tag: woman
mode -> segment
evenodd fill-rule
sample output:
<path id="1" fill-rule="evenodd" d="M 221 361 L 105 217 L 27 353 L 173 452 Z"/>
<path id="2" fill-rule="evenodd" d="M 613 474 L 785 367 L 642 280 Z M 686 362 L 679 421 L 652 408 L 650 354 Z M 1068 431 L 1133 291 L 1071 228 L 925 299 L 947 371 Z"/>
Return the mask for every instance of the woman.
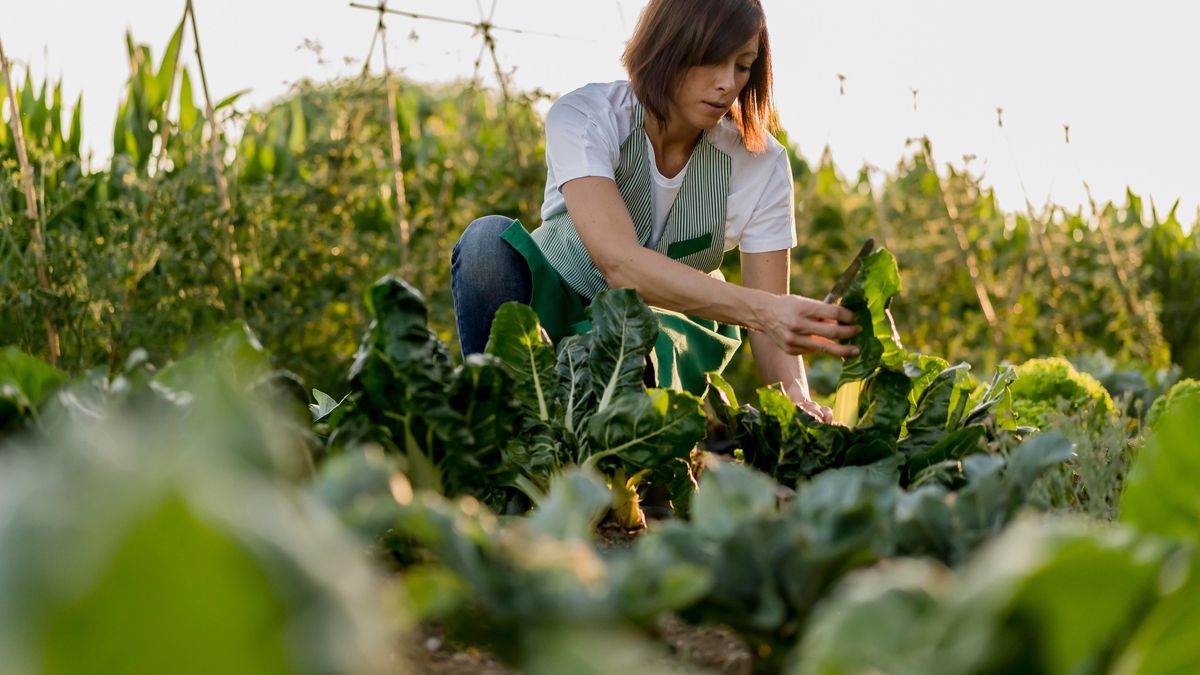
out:
<path id="1" fill-rule="evenodd" d="M 801 354 L 821 351 L 844 357 L 857 353 L 853 347 L 836 343 L 860 330 L 847 309 L 789 293 L 789 250 L 795 243 L 792 176 L 786 150 L 769 134 L 774 124 L 768 32 L 759 0 L 650 0 L 622 57 L 630 81 L 587 85 L 560 98 L 548 112 L 546 151 L 548 170 L 541 226 L 530 235 L 518 221 L 494 215 L 471 222 L 452 254 L 452 288 L 463 355 L 483 351 L 495 310 L 510 299 L 531 304 L 554 341 L 581 328 L 584 307 L 601 289 L 631 287 L 657 312 L 662 330 L 651 360 L 658 384 L 703 393 L 705 371 L 723 369 L 740 343 L 739 326 L 748 328 L 753 355 L 765 383 L 782 382 L 790 399 L 810 413 L 828 422 L 831 412 L 811 400 Z M 718 271 L 723 253 L 740 247 L 743 286 L 725 282 Z"/>

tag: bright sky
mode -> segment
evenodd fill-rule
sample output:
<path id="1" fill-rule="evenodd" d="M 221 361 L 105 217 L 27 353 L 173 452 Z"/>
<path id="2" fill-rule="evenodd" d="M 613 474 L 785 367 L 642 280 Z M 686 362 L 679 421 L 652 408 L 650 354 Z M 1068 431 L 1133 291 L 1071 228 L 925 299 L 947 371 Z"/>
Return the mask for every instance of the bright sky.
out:
<path id="1" fill-rule="evenodd" d="M 1200 91 L 1191 80 L 1200 5 L 1172 0 L 1006 0 L 833 0 L 819 4 L 794 0 L 763 0 L 774 44 L 777 100 L 784 126 L 805 155 L 815 159 L 827 143 L 841 169 L 853 174 L 864 161 L 891 170 L 903 152 L 906 138 L 924 133 L 932 137 L 937 161 L 960 164 L 968 153 L 1007 209 L 1023 208 L 1025 199 L 1075 205 L 1085 198 L 1081 182 L 1086 179 L 1099 199 L 1122 199 L 1127 184 L 1166 211 L 1177 197 L 1185 226 L 1194 220 L 1200 198 L 1200 129 L 1195 122 Z M 357 72 L 369 46 L 376 16 L 339 0 L 194 0 L 209 79 L 216 97 L 251 87 L 247 103 L 265 102 L 285 92 L 290 81 Z M 110 153 L 111 125 L 127 68 L 123 32 L 129 27 L 138 41 L 151 43 L 157 59 L 182 12 L 184 0 L 0 0 L 0 36 L 11 59 L 63 80 L 70 99 L 84 92 L 85 141 L 100 160 Z M 646 0 L 497 0 L 494 24 L 566 36 L 551 37 L 497 33 L 499 58 L 519 86 L 563 93 L 585 83 L 623 78 L 618 56 Z M 468 28 L 389 16 L 389 55 L 412 79 L 433 81 L 470 76 L 481 41 Z M 476 20 L 493 0 L 391 0 L 391 6 L 416 12 Z M 307 38 L 322 45 L 325 63 L 299 47 Z M 998 128 L 996 107 L 1003 107 L 1004 129 Z M 845 95 L 839 94 L 838 73 L 845 75 Z M 1065 144 L 1063 125 L 1070 124 L 1070 145 Z M 911 88 L 919 91 L 914 112 Z"/>

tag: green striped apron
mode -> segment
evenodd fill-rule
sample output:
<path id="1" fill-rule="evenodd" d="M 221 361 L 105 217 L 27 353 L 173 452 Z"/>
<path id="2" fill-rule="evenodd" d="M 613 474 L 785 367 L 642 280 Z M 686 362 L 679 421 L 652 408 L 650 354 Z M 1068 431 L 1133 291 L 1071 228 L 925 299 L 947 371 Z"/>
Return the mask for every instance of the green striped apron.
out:
<path id="1" fill-rule="evenodd" d="M 590 328 L 584 307 L 609 285 L 591 260 L 564 205 L 559 213 L 553 213 L 531 234 L 516 220 L 501 237 L 522 254 L 530 268 L 533 290 L 530 303 L 553 342 Z M 724 234 L 731 160 L 702 134 L 691 156 L 683 183 L 666 219 L 665 230 L 654 250 L 717 278 L 723 278 L 719 269 L 724 250 Z M 702 395 L 707 387 L 706 372 L 723 370 L 741 343 L 740 330 L 735 326 L 652 307 L 659 320 L 660 334 L 650 357 L 660 386 Z M 641 104 L 635 104 L 632 132 L 622 142 L 615 180 L 632 219 L 638 240 L 644 247 L 652 235 L 651 177 Z"/>

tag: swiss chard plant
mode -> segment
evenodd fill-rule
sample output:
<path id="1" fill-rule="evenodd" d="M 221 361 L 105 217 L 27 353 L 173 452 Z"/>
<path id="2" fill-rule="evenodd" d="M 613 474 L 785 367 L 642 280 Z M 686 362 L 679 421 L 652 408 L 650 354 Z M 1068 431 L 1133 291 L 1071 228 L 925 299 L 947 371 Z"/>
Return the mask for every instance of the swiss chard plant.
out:
<path id="1" fill-rule="evenodd" d="M 977 387 L 966 363 L 952 366 L 939 357 L 908 352 L 902 345 L 888 306 L 901 288 L 895 260 L 885 248 L 866 257 L 843 302 L 854 311 L 862 330 L 851 341 L 861 352 L 844 362 L 835 407 L 834 424 L 824 424 L 796 407 L 778 387 L 759 388 L 757 406 L 739 404 L 732 388 L 719 375 L 710 374 L 709 404 L 741 450 L 745 461 L 790 486 L 830 468 L 864 465 L 893 457 L 899 461 L 901 482 L 906 485 L 936 478 L 948 479 L 962 457 L 980 450 L 989 434 L 1007 423 L 1003 417 L 997 422 L 995 413 L 1006 409 L 1009 388 L 1014 378 L 1011 369 L 1002 368 L 987 386 Z"/>
<path id="2" fill-rule="evenodd" d="M 398 277 L 388 276 L 377 282 L 367 293 L 367 305 L 372 318 L 348 374 L 350 392 L 340 401 L 314 390 L 317 403 L 310 407 L 330 453 L 377 444 L 398 460 L 415 488 L 432 490 L 448 496 L 472 495 L 499 509 L 507 499 L 506 487 L 515 481 L 526 445 L 519 435 L 519 406 L 512 377 L 494 356 L 474 355 L 455 368 L 445 345 L 428 326 L 426 305 L 420 292 Z"/>
<path id="3" fill-rule="evenodd" d="M 402 470 L 416 489 L 429 489 L 446 496 L 472 495 L 499 511 L 517 489 L 538 503 L 555 475 L 570 464 L 601 470 L 614 493 L 613 515 L 630 529 L 644 524 L 637 491 L 650 482 L 670 489 L 676 509 L 684 511 L 694 489 L 690 460 L 693 449 L 706 433 L 706 419 L 699 398 L 686 393 L 644 387 L 645 360 L 659 332 L 650 309 L 630 289 L 601 293 L 590 306 L 591 330 L 566 339 L 556 349 L 545 336 L 531 307 L 515 303 L 504 304 L 495 316 L 486 353 L 471 356 L 454 368 L 445 345 L 428 326 L 426 306 L 420 293 L 398 277 L 386 277 L 369 290 L 366 303 L 373 318 L 349 373 L 350 392 L 340 401 L 316 390 L 312 412 L 329 450 L 376 443 L 402 462 Z"/>
<path id="4" fill-rule="evenodd" d="M 537 501 L 554 474 L 569 464 L 601 470 L 614 494 L 613 516 L 624 526 L 634 528 L 644 524 L 639 498 L 639 488 L 650 483 L 668 488 L 677 513 L 685 513 L 695 487 L 691 459 L 693 449 L 705 436 L 707 423 L 700 399 L 686 392 L 644 387 L 645 363 L 659 333 L 654 315 L 631 288 L 601 292 L 589 307 L 591 330 L 562 340 L 556 349 L 545 336 L 531 307 L 509 302 L 496 313 L 487 350 L 504 364 L 516 381 L 526 457 L 516 484 Z"/>

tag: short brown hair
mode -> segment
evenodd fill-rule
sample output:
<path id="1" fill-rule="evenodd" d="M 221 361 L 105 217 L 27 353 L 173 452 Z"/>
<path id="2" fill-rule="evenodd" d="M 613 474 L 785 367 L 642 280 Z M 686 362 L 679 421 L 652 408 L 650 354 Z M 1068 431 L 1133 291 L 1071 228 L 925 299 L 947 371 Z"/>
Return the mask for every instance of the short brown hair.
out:
<path id="1" fill-rule="evenodd" d="M 759 51 L 750 71 L 750 77 L 727 116 L 732 119 L 740 132 L 744 146 L 752 152 L 761 152 L 766 146 L 766 135 L 776 130 L 777 121 L 772 98 L 772 75 L 768 33 L 760 0 L 651 0 L 641 14 L 633 36 L 626 46 L 622 61 L 629 75 L 633 91 L 642 105 L 663 123 L 669 118 L 669 104 L 687 68 L 717 63 L 729 57 L 737 48 L 757 35 Z"/>

